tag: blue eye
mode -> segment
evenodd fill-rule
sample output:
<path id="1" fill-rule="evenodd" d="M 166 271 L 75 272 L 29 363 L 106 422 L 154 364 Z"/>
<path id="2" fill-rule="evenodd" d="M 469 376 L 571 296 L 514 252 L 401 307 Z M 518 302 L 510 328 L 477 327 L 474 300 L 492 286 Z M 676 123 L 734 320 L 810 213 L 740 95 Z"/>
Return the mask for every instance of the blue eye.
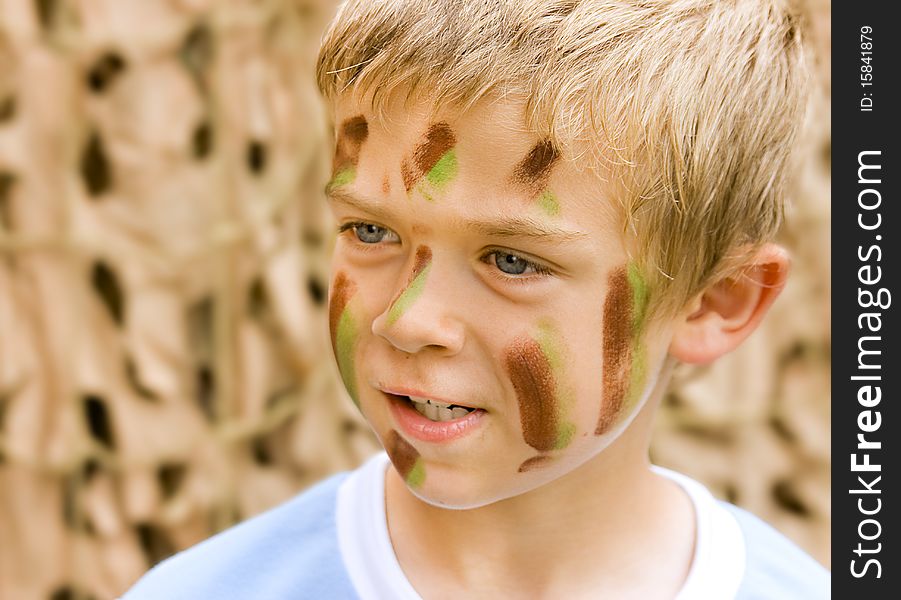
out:
<path id="1" fill-rule="evenodd" d="M 549 269 L 539 264 L 535 263 L 515 254 L 498 250 L 493 250 L 485 258 L 491 258 L 491 262 L 502 272 L 509 275 L 521 275 L 528 272 L 532 273 L 545 274 L 551 273 Z"/>
<path id="2" fill-rule="evenodd" d="M 383 239 L 388 232 L 388 230 L 373 224 L 359 224 L 354 227 L 354 232 L 359 240 L 365 243 L 377 243 L 383 240 Z"/>
<path id="3" fill-rule="evenodd" d="M 343 225 L 339 228 L 339 233 L 352 229 L 357 240 L 365 244 L 376 244 L 385 241 L 399 241 L 397 235 L 389 229 L 375 224 L 363 222 L 354 222 Z"/>
<path id="4" fill-rule="evenodd" d="M 495 252 L 494 255 L 494 263 L 503 273 L 518 275 L 524 273 L 529 264 L 529 263 L 520 257 L 510 254 Z"/>

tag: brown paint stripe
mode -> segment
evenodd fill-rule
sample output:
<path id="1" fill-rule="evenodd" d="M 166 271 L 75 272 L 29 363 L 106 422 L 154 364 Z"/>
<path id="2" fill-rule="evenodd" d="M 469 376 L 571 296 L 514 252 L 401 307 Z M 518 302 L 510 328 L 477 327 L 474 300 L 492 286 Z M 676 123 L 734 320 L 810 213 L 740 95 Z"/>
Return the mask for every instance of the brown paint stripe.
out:
<path id="1" fill-rule="evenodd" d="M 408 281 L 408 285 L 413 281 L 432 260 L 432 251 L 428 246 L 420 245 L 417 248 L 414 260 L 413 270 Z"/>
<path id="2" fill-rule="evenodd" d="M 629 390 L 632 356 L 632 291 L 625 268 L 620 268 L 610 275 L 608 283 L 610 289 L 605 302 L 603 318 L 603 390 L 601 410 L 595 432 L 597 436 L 608 430 L 617 420 L 622 410 Z"/>
<path id="3" fill-rule="evenodd" d="M 550 177 L 552 169 L 560 156 L 550 140 L 543 140 L 538 142 L 520 162 L 514 168 L 512 179 L 517 183 L 527 188 L 532 195 L 537 194 L 544 190 Z"/>
<path id="4" fill-rule="evenodd" d="M 332 344 L 333 348 L 336 348 L 336 341 L 338 324 L 342 314 L 348 303 L 355 293 L 357 289 L 355 283 L 349 279 L 345 273 L 341 270 L 336 276 L 332 284 L 332 290 L 329 302 L 329 325 Z"/>
<path id="5" fill-rule="evenodd" d="M 336 173 L 343 168 L 357 165 L 361 148 L 368 137 L 368 123 L 362 114 L 346 119 L 339 128 L 333 165 L 333 172 Z"/>
<path id="6" fill-rule="evenodd" d="M 415 172 L 411 164 L 407 160 L 403 160 L 401 167 L 401 173 L 404 186 L 406 191 L 409 192 L 421 175 Z"/>
<path id="7" fill-rule="evenodd" d="M 552 457 L 547 455 L 540 455 L 529 458 L 518 467 L 518 472 L 522 473 L 541 468 L 547 465 L 552 459 Z"/>
<path id="8" fill-rule="evenodd" d="M 521 423 L 524 439 L 531 446 L 540 451 L 549 451 L 554 449 L 557 441 L 558 422 L 556 393 L 553 372 L 547 356 L 543 353 L 539 344 L 531 338 L 523 338 L 516 341 L 506 352 L 506 367 L 519 402 Z"/>
<path id="9" fill-rule="evenodd" d="M 440 122 L 430 126 L 425 136 L 425 140 L 415 148 L 411 159 L 404 160 L 401 167 L 402 176 L 405 188 L 408 193 L 418 180 L 430 171 L 446 152 L 456 145 L 456 137 L 448 123 Z"/>
<path id="10" fill-rule="evenodd" d="M 397 433 L 395 430 L 391 430 L 388 435 L 386 442 L 386 451 L 391 461 L 403 479 L 406 480 L 410 474 L 420 456 L 417 450 Z"/>

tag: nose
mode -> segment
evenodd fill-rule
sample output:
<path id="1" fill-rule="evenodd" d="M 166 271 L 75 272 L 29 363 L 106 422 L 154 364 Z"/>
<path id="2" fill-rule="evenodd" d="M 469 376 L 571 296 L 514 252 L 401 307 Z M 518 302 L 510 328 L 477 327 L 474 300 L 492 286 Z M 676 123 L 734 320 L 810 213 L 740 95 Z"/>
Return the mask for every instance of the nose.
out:
<path id="1" fill-rule="evenodd" d="M 409 354 L 417 353 L 425 349 L 432 349 L 449 356 L 456 354 L 462 349 L 464 342 L 464 327 L 453 311 L 454 295 L 447 285 L 452 278 L 443 277 L 435 265 L 430 247 L 419 245 L 413 258 L 413 263 L 405 284 L 381 314 L 375 318 L 372 324 L 372 333 L 386 340 L 395 348 Z"/>

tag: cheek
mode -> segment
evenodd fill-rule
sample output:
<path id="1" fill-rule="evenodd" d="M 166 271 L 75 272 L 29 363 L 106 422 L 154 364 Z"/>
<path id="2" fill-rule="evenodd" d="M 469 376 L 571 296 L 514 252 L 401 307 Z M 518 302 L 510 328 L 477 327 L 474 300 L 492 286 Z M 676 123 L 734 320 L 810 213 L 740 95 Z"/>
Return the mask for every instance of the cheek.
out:
<path id="1" fill-rule="evenodd" d="M 530 458 L 521 463 L 518 469 L 519 474 L 542 468 L 552 462 L 552 457 L 548 455 L 539 455 Z"/>
<path id="2" fill-rule="evenodd" d="M 648 297 L 647 287 L 637 268 L 631 265 L 616 270 L 610 277 L 608 284 L 610 290 L 606 299 L 603 314 L 603 388 L 600 414 L 595 430 L 595 435 L 601 435 L 628 415 L 641 397 L 646 377 L 646 350 L 642 338 L 645 322 Z"/>
<path id="3" fill-rule="evenodd" d="M 332 346 L 342 379 L 349 394 L 355 403 L 359 407 L 355 370 L 355 361 L 354 357 L 359 331 L 358 319 L 354 315 L 351 301 L 356 293 L 357 287 L 355 283 L 349 279 L 344 272 L 339 272 L 333 283 L 329 303 L 329 323 Z"/>
<path id="4" fill-rule="evenodd" d="M 573 438 L 576 427 L 569 419 L 574 395 L 565 378 L 565 347 L 551 325 L 542 322 L 537 329 L 536 337 L 525 336 L 516 340 L 506 349 L 504 363 L 518 401 L 523 440 L 541 454 L 526 461 L 517 469 L 522 472 L 545 465 L 551 458 L 547 453 L 567 447 Z"/>
<path id="5" fill-rule="evenodd" d="M 539 346 L 534 340 L 527 338 L 515 342 L 506 350 L 505 365 L 518 400 L 523 437 L 527 444 L 540 451 L 548 451 L 554 449 L 557 421 L 557 402 L 554 378 L 547 358 L 543 355 Z"/>

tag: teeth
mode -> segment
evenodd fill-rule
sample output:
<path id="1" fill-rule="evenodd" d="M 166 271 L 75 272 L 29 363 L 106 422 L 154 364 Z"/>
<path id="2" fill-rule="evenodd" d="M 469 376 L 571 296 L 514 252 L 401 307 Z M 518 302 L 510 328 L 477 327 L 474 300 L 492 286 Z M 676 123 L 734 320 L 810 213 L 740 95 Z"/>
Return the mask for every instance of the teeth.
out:
<path id="1" fill-rule="evenodd" d="M 465 409 L 460 407 L 454 407 L 451 412 L 454 419 L 459 418 L 466 416 L 470 412 Z"/>
<path id="2" fill-rule="evenodd" d="M 438 416 L 440 421 L 449 421 L 453 419 L 452 410 L 448 408 L 442 408 L 438 407 Z"/>
<path id="3" fill-rule="evenodd" d="M 460 418 L 469 414 L 470 410 L 457 406 L 451 409 L 451 404 L 434 401 L 430 399 L 414 397 L 410 397 L 414 407 L 418 412 L 433 421 L 442 422 Z"/>
<path id="4" fill-rule="evenodd" d="M 438 414 L 440 410 L 438 406 L 427 402 L 426 407 L 426 416 L 431 420 L 436 421 L 440 420 Z"/>
<path id="5" fill-rule="evenodd" d="M 431 399 L 418 397 L 410 396 L 410 399 L 415 403 L 426 403 L 434 405 L 439 407 L 446 408 L 450 406 L 450 404 L 437 401 Z"/>

